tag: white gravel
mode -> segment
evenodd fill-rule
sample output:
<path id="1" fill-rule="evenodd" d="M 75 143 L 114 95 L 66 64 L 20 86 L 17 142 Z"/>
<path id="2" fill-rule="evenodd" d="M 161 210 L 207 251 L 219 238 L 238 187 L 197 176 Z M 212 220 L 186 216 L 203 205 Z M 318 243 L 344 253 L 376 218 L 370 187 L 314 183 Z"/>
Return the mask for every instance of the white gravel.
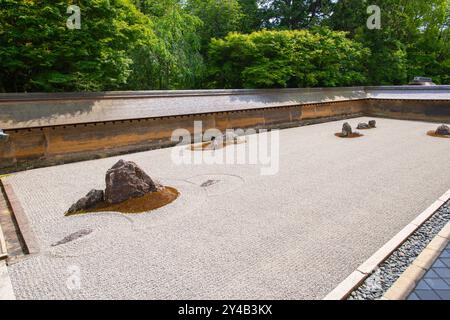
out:
<path id="1" fill-rule="evenodd" d="M 273 176 L 260 176 L 260 167 L 253 165 L 175 165 L 170 159 L 171 148 L 21 172 L 8 178 L 23 206 L 41 247 L 41 253 L 7 267 L 18 299 L 321 299 L 395 234 L 448 189 L 450 185 L 450 139 L 429 138 L 425 132 L 437 128 L 436 124 L 419 122 L 377 119 L 377 130 L 362 131 L 365 137 L 346 140 L 335 137 L 334 133 L 340 131 L 343 121 L 285 130 L 281 131 L 280 172 Z M 71 204 L 93 188 L 104 188 L 104 173 L 120 158 L 134 161 L 164 184 L 176 187 L 181 191 L 181 197 L 171 204 L 154 212 L 140 215 L 98 214 L 64 217 L 63 213 Z M 92 233 L 62 245 L 50 246 L 65 237 L 82 229 L 91 229 Z M 80 277 L 79 288 L 68 285 L 78 273 Z M 369 118 L 349 119 L 353 127 Z M 205 189 L 199 186 L 209 179 L 215 182 Z"/>

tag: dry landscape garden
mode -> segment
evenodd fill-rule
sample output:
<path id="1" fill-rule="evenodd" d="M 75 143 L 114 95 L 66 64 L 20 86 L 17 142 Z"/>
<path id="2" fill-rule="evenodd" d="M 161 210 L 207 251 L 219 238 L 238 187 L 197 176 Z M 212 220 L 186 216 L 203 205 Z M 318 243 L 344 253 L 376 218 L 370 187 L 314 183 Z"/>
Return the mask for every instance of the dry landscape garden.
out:
<path id="1" fill-rule="evenodd" d="M 214 315 L 215 309 L 189 307 L 190 300 L 367 300 L 450 300 L 450 4 L 448 0 L 89 0 L 48 1 L 0 0 L 0 300 L 179 300 L 179 314 Z M 271 304 L 254 303 L 256 315 L 272 313 Z M 230 312 L 252 312 L 250 306 L 241 304 Z"/>

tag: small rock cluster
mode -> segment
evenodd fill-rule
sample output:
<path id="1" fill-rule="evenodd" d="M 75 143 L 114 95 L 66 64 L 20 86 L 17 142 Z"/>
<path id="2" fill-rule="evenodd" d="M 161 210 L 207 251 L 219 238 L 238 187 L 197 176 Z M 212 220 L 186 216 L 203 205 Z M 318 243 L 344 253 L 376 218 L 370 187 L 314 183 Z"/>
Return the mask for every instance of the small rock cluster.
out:
<path id="1" fill-rule="evenodd" d="M 435 133 L 437 135 L 446 136 L 450 136 L 450 127 L 446 125 L 442 124 L 444 125 L 439 126 Z"/>
<path id="2" fill-rule="evenodd" d="M 428 220 L 417 230 L 384 262 L 380 265 L 378 269 L 369 276 L 360 287 L 351 293 L 349 300 L 373 300 L 380 299 L 385 293 L 420 254 L 431 241 L 450 220 L 450 201 L 448 201 Z"/>
<path id="3" fill-rule="evenodd" d="M 361 130 L 366 129 L 371 129 L 376 127 L 376 121 L 374 120 L 372 120 L 367 123 L 359 123 L 357 127 L 357 129 Z"/>
<path id="4" fill-rule="evenodd" d="M 115 204 L 120 203 L 129 199 L 143 196 L 148 193 L 163 190 L 162 186 L 155 182 L 136 164 L 130 161 L 119 160 L 118 162 L 107 171 L 105 179 L 106 183 L 106 191 L 93 189 L 85 196 L 72 205 L 66 213 L 67 215 L 95 208 L 100 203 L 105 202 L 108 204 Z"/>
<path id="5" fill-rule="evenodd" d="M 231 131 L 229 132 L 227 131 L 223 136 L 224 141 L 236 143 L 238 142 L 239 136 L 235 133 Z"/>
<path id="6" fill-rule="evenodd" d="M 359 123 L 357 127 L 357 129 L 363 130 L 361 129 L 370 129 L 370 128 L 369 124 L 365 123 Z"/>
<path id="7" fill-rule="evenodd" d="M 359 136 L 358 132 L 354 132 L 352 129 L 351 125 L 347 122 L 343 124 L 343 125 L 341 133 L 339 136 L 342 137 L 351 137 L 357 135 Z M 374 120 L 372 120 L 367 123 L 360 123 L 358 124 L 357 129 L 371 129 L 376 127 L 376 121 Z"/>
<path id="8" fill-rule="evenodd" d="M 214 142 L 218 143 L 218 141 L 221 143 L 234 143 L 236 144 L 238 142 L 239 136 L 235 133 L 231 131 L 227 131 L 226 133 L 217 137 L 213 136 L 211 139 L 211 142 L 214 143 Z"/>

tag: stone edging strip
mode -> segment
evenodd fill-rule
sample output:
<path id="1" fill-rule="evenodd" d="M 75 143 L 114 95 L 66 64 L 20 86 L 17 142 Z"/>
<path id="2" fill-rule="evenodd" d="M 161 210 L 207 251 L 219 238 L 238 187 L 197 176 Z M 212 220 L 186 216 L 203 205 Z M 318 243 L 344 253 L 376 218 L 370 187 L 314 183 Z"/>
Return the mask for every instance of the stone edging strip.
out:
<path id="1" fill-rule="evenodd" d="M 444 228 L 439 232 L 422 252 L 404 272 L 384 295 L 381 300 L 405 300 L 414 289 L 418 283 L 433 264 L 450 241 L 450 222 L 448 222 Z"/>
<path id="2" fill-rule="evenodd" d="M 16 196 L 14 191 L 12 187 L 5 179 L 0 179 L 1 182 L 4 188 L 5 193 L 12 210 L 12 212 L 15 218 L 21 234 L 25 243 L 26 248 L 28 254 L 34 254 L 39 253 L 40 249 L 38 245 L 38 242 L 32 230 L 31 226 L 27 217 L 20 202 Z"/>
<path id="3" fill-rule="evenodd" d="M 350 294 L 354 290 L 369 276 L 384 261 L 399 247 L 426 221 L 443 205 L 450 199 L 450 190 L 445 193 L 429 207 L 419 215 L 396 235 L 384 245 L 334 289 L 322 300 L 345 300 Z M 437 243 L 433 243 L 433 247 L 437 248 Z M 448 231 L 449 224 L 444 228 Z M 442 239 L 441 232 L 438 236 Z"/>

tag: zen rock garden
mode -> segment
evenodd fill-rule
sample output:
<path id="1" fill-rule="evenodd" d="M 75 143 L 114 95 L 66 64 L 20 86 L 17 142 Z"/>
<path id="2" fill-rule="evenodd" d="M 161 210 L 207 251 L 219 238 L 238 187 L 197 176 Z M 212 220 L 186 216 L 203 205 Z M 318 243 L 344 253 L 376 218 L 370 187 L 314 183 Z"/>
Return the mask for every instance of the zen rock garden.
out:
<path id="1" fill-rule="evenodd" d="M 260 299 L 323 299 L 375 252 L 448 189 L 448 180 L 435 178 L 450 176 L 448 139 L 426 136 L 427 131 L 435 132 L 442 123 L 362 117 L 282 129 L 277 149 L 267 139 L 268 152 L 258 164 L 246 163 L 192 162 L 179 164 L 173 161 L 173 152 L 180 150 L 190 155 L 205 155 L 204 159 L 215 152 L 218 159 L 236 147 L 234 155 L 247 159 L 252 136 L 239 136 L 240 145 L 229 145 L 222 149 L 189 152 L 190 144 L 180 144 L 180 149 L 165 148 L 23 171 L 2 178 L 11 194 L 31 225 L 35 240 L 25 242 L 38 247 L 31 255 L 14 256 L 8 271 L 17 299 L 161 299 L 167 297 L 181 299 L 221 298 Z M 434 234 L 420 231 L 411 242 L 413 250 L 403 249 L 396 254 L 397 259 L 379 267 L 383 279 L 381 291 L 374 286 L 381 277 L 371 278 L 351 298 L 356 299 L 376 299 L 381 296 L 425 245 L 421 239 L 431 239 Z M 81 267 L 81 291 L 67 288 L 68 267 L 73 265 Z M 337 138 L 345 122 L 346 134 L 351 137 L 357 131 L 364 135 L 361 139 Z M 222 133 L 203 135 L 196 145 L 210 142 L 214 135 L 220 144 Z M 279 162 L 279 171 L 271 175 L 262 175 L 262 170 Z M 360 130 L 357 125 L 376 119 L 376 129 Z M 444 222 L 435 223 L 433 218 L 426 227 L 437 231 Z M 345 244 L 336 252 L 336 243 Z"/>
<path id="2" fill-rule="evenodd" d="M 343 125 L 341 132 L 334 134 L 338 137 L 343 138 L 355 138 L 363 136 L 352 129 L 351 125 L 346 121 Z M 429 136 L 443 138 L 450 138 L 450 128 L 447 124 L 442 124 L 435 130 L 428 131 L 427 133 Z M 376 128 L 376 121 L 371 119 L 368 123 L 363 122 L 359 123 L 357 127 L 358 130 L 368 130 Z"/>
<path id="3" fill-rule="evenodd" d="M 342 131 L 334 135 L 340 138 L 355 138 L 362 137 L 362 134 L 356 131 L 353 131 L 352 126 L 346 121 L 342 126 Z M 428 131 L 428 135 L 433 137 L 444 138 L 450 138 L 450 127 L 445 124 L 441 125 L 435 130 Z M 375 120 L 371 120 L 368 122 L 360 122 L 356 128 L 359 130 L 368 130 L 376 128 L 377 124 Z"/>
<path id="4" fill-rule="evenodd" d="M 88 192 L 88 194 L 80 199 L 69 208 L 65 215 L 70 215 L 78 213 L 101 211 L 116 211 L 124 213 L 135 213 L 148 211 L 155 209 L 171 202 L 178 197 L 178 193 L 175 189 L 163 186 L 151 179 L 135 162 L 120 160 L 107 171 L 105 179 L 106 185 L 106 190 L 98 190 L 94 189 Z"/>

